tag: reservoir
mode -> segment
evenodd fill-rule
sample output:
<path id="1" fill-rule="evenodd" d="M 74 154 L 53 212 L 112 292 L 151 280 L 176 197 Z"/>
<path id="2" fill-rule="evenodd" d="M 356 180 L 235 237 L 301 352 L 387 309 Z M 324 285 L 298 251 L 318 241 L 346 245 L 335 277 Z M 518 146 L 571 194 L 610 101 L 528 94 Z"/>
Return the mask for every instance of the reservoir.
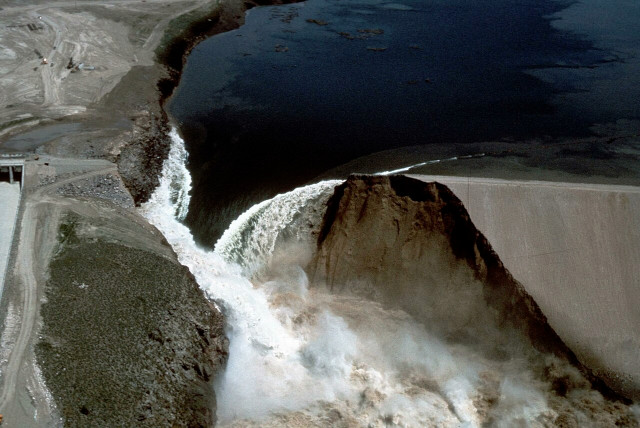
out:
<path id="1" fill-rule="evenodd" d="M 578 138 L 593 135 L 594 124 L 615 124 L 619 119 L 636 120 L 640 117 L 634 96 L 638 78 L 634 41 L 638 36 L 638 22 L 627 17 L 640 15 L 634 6 L 620 1 L 605 7 L 588 1 L 573 6 L 557 1 L 383 0 L 310 0 L 304 3 L 251 9 L 242 28 L 207 39 L 192 51 L 169 109 L 186 142 L 194 188 L 187 222 L 201 243 L 211 246 L 233 218 L 256 202 L 306 183 L 328 170 L 357 158 L 381 151 L 424 146 L 440 147 L 488 141 L 524 141 L 532 139 Z M 612 89 L 623 86 L 621 96 L 609 97 Z M 607 13 L 607 22 L 590 19 Z M 598 21 L 612 31 L 593 27 Z M 447 156 L 472 154 L 462 151 Z"/>

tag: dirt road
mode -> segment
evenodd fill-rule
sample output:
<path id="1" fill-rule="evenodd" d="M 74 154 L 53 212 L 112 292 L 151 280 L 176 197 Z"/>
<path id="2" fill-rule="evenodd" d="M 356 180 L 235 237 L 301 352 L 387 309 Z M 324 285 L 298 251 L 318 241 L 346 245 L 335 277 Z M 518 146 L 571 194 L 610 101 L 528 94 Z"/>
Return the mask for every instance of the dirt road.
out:
<path id="1" fill-rule="evenodd" d="M 38 315 L 39 302 L 42 297 L 48 264 L 57 243 L 57 235 L 61 213 L 77 202 L 58 196 L 55 191 L 60 187 L 73 182 L 108 173 L 117 174 L 116 166 L 104 161 L 88 161 L 83 166 L 81 162 L 63 160 L 56 164 L 62 172 L 72 164 L 75 168 L 81 166 L 90 171 L 61 180 L 26 193 L 24 199 L 24 211 L 21 221 L 17 259 L 14 274 L 22 295 L 16 300 L 20 301 L 18 314 L 20 319 L 15 338 L 8 341 L 14 344 L 7 361 L 2 368 L 3 384 L 0 393 L 0 413 L 5 414 L 5 421 L 13 426 L 42 426 L 53 422 L 48 394 L 34 361 L 32 346 Z M 37 177 L 42 164 L 26 164 L 27 176 L 31 175 Z"/>

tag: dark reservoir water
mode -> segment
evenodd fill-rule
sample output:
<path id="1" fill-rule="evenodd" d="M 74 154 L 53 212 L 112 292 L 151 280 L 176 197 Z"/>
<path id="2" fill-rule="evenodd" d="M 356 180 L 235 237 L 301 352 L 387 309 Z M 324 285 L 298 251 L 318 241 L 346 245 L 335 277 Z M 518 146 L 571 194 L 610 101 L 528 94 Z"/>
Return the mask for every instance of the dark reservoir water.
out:
<path id="1" fill-rule="evenodd" d="M 611 46 L 596 46 L 573 28 L 553 27 L 551 17 L 570 3 L 540 0 L 397 0 L 311 0 L 300 4 L 252 9 L 243 28 L 208 39 L 193 50 L 169 109 L 186 140 L 194 186 L 187 222 L 200 242 L 211 246 L 233 218 L 253 203 L 301 185 L 329 169 L 373 152 L 415 145 L 442 145 L 511 138 L 518 140 L 542 136 L 571 137 L 588 135 L 591 124 L 616 121 L 625 110 L 629 117 L 640 117 L 632 99 L 611 108 L 594 108 L 592 98 L 567 96 L 588 92 L 587 82 L 593 83 L 593 70 L 623 62 Z"/>

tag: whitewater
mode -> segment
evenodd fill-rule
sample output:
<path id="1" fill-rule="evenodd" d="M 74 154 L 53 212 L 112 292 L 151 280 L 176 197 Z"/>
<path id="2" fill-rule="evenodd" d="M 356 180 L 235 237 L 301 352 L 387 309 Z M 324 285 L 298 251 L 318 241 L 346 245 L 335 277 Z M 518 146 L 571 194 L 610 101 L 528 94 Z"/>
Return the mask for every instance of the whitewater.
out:
<path id="1" fill-rule="evenodd" d="M 333 295 L 323 288 L 310 283 L 303 268 L 311 257 L 324 206 L 339 181 L 325 181 L 296 189 L 255 205 L 236 219 L 218 241 L 214 250 L 199 247 L 182 221 L 188 212 L 191 179 L 186 166 L 187 152 L 176 130 L 171 130 L 172 145 L 158 188 L 141 210 L 145 217 L 161 231 L 175 251 L 181 263 L 188 267 L 205 293 L 225 315 L 230 346 L 227 367 L 215 380 L 218 426 L 407 426 L 478 427 L 490 421 L 494 426 L 550 426 L 558 414 L 549 404 L 548 387 L 530 372 L 526 357 L 492 360 L 466 345 L 448 343 L 435 335 L 403 311 L 388 309 L 376 302 L 352 296 Z M 581 378 L 577 370 L 565 367 L 567 377 Z M 552 356 L 543 356 L 548 364 L 556 364 Z"/>

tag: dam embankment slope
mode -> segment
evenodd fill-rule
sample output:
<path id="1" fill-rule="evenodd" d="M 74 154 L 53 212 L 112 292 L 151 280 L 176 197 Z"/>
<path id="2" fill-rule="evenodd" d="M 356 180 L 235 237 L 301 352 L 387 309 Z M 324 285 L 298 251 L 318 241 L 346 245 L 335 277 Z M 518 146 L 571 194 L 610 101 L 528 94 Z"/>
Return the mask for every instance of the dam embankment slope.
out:
<path id="1" fill-rule="evenodd" d="M 535 300 L 553 328 L 580 360 L 608 383 L 635 400 L 640 399 L 640 369 L 637 364 L 640 359 L 640 266 L 637 262 L 640 258 L 640 187 L 624 186 L 486 179 L 482 178 L 419 175 L 414 177 L 424 181 L 437 181 L 449 187 L 463 203 L 476 227 L 485 235 L 505 266 Z"/>

